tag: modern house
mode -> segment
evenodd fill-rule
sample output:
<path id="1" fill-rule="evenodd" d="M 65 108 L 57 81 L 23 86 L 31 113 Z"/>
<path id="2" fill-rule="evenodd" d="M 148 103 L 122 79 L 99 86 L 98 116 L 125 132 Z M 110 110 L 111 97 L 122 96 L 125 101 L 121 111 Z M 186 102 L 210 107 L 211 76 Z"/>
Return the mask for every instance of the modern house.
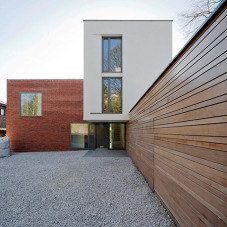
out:
<path id="1" fill-rule="evenodd" d="M 8 112 L 7 126 L 8 134 L 11 143 L 12 151 L 45 151 L 91 149 L 103 148 L 108 149 L 126 149 L 125 124 L 129 119 L 129 111 L 149 86 L 149 84 L 153 83 L 166 65 L 170 62 L 172 55 L 172 21 L 108 21 L 84 20 L 84 80 L 8 80 Z"/>
<path id="2" fill-rule="evenodd" d="M 129 119 L 129 111 L 147 89 L 151 83 L 153 83 L 162 70 L 170 61 L 172 57 L 172 21 L 152 21 L 148 20 L 144 21 L 110 20 L 84 20 L 84 110 L 83 119 L 89 122 L 89 127 L 95 130 L 95 136 L 89 138 L 89 149 L 101 148 L 116 149 L 125 149 L 125 124 Z M 89 134 L 94 135 L 92 129 Z"/>
<path id="3" fill-rule="evenodd" d="M 0 100 L 0 136 L 5 136 L 6 134 L 6 103 Z"/>
<path id="4" fill-rule="evenodd" d="M 84 21 L 84 80 L 8 80 L 7 109 L 7 134 L 10 139 L 12 151 L 48 151 L 78 149 L 122 149 L 127 148 L 128 153 L 147 181 L 159 197 L 179 226 L 227 226 L 227 88 L 227 0 L 223 0 L 216 9 L 171 62 L 171 21 L 102 21 L 88 20 Z"/>

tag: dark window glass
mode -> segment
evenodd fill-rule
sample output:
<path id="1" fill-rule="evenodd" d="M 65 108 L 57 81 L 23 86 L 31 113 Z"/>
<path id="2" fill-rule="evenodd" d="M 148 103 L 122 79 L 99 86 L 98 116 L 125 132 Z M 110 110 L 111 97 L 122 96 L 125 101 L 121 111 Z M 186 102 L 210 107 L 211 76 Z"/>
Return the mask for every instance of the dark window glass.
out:
<path id="1" fill-rule="evenodd" d="M 103 81 L 103 112 L 114 113 L 121 113 L 122 111 L 122 82 L 121 78 L 104 78 Z"/>
<path id="2" fill-rule="evenodd" d="M 21 98 L 20 102 L 20 106 L 21 116 L 42 116 L 42 93 L 34 92 L 35 93 L 26 92 L 25 93 L 21 93 L 20 99 Z"/>
<path id="3" fill-rule="evenodd" d="M 95 149 L 95 124 L 93 123 L 89 123 L 89 149 Z"/>
<path id="4" fill-rule="evenodd" d="M 103 72 L 121 72 L 122 70 L 122 38 L 116 37 L 112 37 L 114 38 L 103 38 L 103 64 L 102 62 L 103 68 Z"/>
<path id="5" fill-rule="evenodd" d="M 71 149 L 87 149 L 88 147 L 88 124 L 86 123 L 71 123 Z"/>

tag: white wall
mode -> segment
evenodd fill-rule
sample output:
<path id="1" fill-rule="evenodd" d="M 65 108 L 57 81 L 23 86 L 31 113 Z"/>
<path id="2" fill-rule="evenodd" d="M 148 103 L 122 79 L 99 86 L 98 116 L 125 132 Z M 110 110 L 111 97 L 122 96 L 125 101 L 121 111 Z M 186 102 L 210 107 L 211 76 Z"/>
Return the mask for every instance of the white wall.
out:
<path id="1" fill-rule="evenodd" d="M 164 69 L 172 59 L 172 21 L 84 21 L 84 120 L 93 121 L 127 121 L 129 118 L 129 111 Z M 122 36 L 122 73 L 102 73 L 102 36 Z M 122 114 L 102 114 L 102 77 L 118 77 L 122 77 L 122 98 Z"/>

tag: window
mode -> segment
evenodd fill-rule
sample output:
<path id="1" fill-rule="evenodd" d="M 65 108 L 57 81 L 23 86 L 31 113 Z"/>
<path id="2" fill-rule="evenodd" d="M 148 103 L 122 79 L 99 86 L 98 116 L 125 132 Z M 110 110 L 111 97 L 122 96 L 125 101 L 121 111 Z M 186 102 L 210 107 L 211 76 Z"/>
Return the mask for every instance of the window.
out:
<path id="1" fill-rule="evenodd" d="M 89 149 L 95 149 L 95 124 L 93 123 L 89 123 L 88 127 L 89 125 Z"/>
<path id="2" fill-rule="evenodd" d="M 106 113 L 121 113 L 122 111 L 122 79 L 120 78 L 103 78 L 103 112 Z"/>
<path id="3" fill-rule="evenodd" d="M 25 92 L 20 94 L 20 115 L 23 116 L 42 116 L 42 93 L 38 92 Z"/>
<path id="4" fill-rule="evenodd" d="M 102 39 L 102 55 L 103 53 L 102 60 L 102 71 L 105 72 L 122 72 L 122 38 L 120 37 L 115 37 L 109 38 L 111 37 L 107 37 Z"/>
<path id="5" fill-rule="evenodd" d="M 4 116 L 5 114 L 5 109 L 0 109 L 1 111 L 0 110 L 0 115 Z"/>
<path id="6" fill-rule="evenodd" d="M 88 123 L 71 123 L 71 149 L 88 149 Z"/>

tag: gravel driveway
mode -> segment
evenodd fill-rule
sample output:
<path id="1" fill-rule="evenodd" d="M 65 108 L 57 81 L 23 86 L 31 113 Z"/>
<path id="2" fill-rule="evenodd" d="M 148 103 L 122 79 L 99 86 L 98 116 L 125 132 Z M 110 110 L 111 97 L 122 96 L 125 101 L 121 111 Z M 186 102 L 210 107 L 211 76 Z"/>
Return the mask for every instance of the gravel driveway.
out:
<path id="1" fill-rule="evenodd" d="M 19 226 L 79 226 L 120 226 L 124 227 L 143 226 L 171 226 L 171 222 L 163 210 L 157 197 L 149 188 L 140 173 L 135 167 L 125 151 L 70 151 L 68 152 L 21 153 L 15 154 L 8 158 L 0 158 L 0 226 L 10 226 L 14 227 Z"/>

